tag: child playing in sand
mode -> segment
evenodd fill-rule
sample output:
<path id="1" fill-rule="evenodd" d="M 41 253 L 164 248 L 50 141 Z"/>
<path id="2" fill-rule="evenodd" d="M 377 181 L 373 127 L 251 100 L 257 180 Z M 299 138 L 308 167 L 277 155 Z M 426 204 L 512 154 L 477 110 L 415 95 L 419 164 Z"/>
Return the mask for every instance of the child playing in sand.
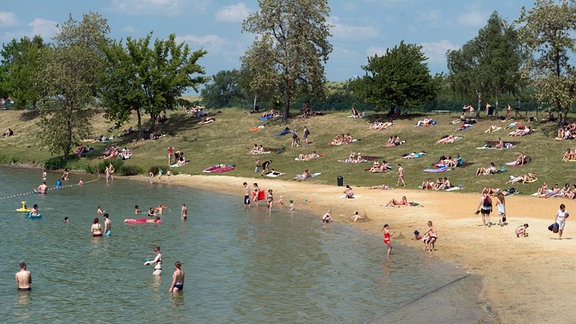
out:
<path id="1" fill-rule="evenodd" d="M 528 235 L 527 229 L 529 226 L 527 223 L 522 225 L 521 225 L 516 228 L 515 233 L 518 238 L 523 237 L 527 237 Z"/>

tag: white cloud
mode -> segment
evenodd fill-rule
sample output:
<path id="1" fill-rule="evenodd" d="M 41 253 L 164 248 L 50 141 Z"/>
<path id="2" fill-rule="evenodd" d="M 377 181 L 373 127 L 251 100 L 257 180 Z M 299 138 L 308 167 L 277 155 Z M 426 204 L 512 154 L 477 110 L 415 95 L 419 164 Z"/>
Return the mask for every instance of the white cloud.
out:
<path id="1" fill-rule="evenodd" d="M 449 50 L 455 50 L 459 48 L 459 47 L 453 44 L 447 40 L 442 40 L 438 42 L 430 42 L 432 43 L 425 42 L 420 44 L 425 55 L 429 58 L 428 63 L 442 63 L 446 61 L 446 52 Z"/>
<path id="2" fill-rule="evenodd" d="M 32 30 L 31 32 L 32 36 L 36 35 L 40 35 L 44 40 L 51 38 L 57 34 L 58 30 L 57 26 L 57 22 L 44 19 L 40 18 L 37 18 L 27 25 L 31 26 Z"/>
<path id="3" fill-rule="evenodd" d="M 169 16 L 178 13 L 181 6 L 181 0 L 112 0 L 110 10 L 114 12 L 135 15 L 143 14 Z"/>
<path id="4" fill-rule="evenodd" d="M 354 40 L 375 38 L 379 36 L 378 30 L 372 26 L 356 26 L 342 23 L 338 17 L 329 17 L 328 22 L 331 26 L 330 31 L 333 38 L 339 39 Z"/>
<path id="5" fill-rule="evenodd" d="M 250 11 L 248 7 L 242 2 L 234 5 L 225 6 L 218 10 L 215 14 L 215 20 L 222 22 L 233 22 L 231 23 L 241 22 L 249 15 Z"/>
<path id="6" fill-rule="evenodd" d="M 489 18 L 483 13 L 479 12 L 469 12 L 459 16 L 457 19 L 460 24 L 467 27 L 483 27 Z"/>
<path id="7" fill-rule="evenodd" d="M 137 31 L 133 26 L 126 26 L 122 28 L 122 32 L 126 33 L 127 34 L 131 34 Z"/>
<path id="8" fill-rule="evenodd" d="M 209 52 L 219 52 L 227 42 L 226 40 L 217 35 L 212 34 L 206 35 L 201 36 L 192 34 L 186 34 L 188 35 L 177 36 L 176 39 L 177 43 L 186 42 L 191 43 L 196 46 L 192 46 L 192 50 L 197 46 L 204 49 Z"/>
<path id="9" fill-rule="evenodd" d="M 0 12 L 0 27 L 9 27 L 18 25 L 18 23 L 15 14 L 11 12 L 1 11 Z"/>
<path id="10" fill-rule="evenodd" d="M 375 55 L 381 56 L 385 54 L 388 49 L 388 48 L 383 47 L 379 47 L 371 46 L 367 48 L 366 53 L 369 57 L 371 57 Z"/>

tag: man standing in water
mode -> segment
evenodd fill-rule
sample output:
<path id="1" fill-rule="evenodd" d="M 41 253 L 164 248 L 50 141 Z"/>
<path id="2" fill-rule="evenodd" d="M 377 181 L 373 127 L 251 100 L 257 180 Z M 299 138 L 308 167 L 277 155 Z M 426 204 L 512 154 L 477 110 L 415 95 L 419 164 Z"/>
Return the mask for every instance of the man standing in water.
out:
<path id="1" fill-rule="evenodd" d="M 43 182 L 37 189 L 37 191 L 41 194 L 46 194 L 48 189 L 47 184 L 46 186 L 46 182 Z"/>
<path id="2" fill-rule="evenodd" d="M 18 291 L 31 291 L 32 278 L 31 273 L 31 272 L 27 270 L 27 266 L 25 262 L 21 262 L 20 265 L 20 271 L 16 273 L 15 277 L 17 286 L 18 286 Z"/>
<path id="3" fill-rule="evenodd" d="M 111 234 L 111 222 L 109 219 L 109 214 L 105 212 L 103 216 L 105 220 L 104 223 L 104 230 L 105 236 L 110 236 Z"/>
<path id="4" fill-rule="evenodd" d="M 187 220 L 187 207 L 185 203 L 183 203 L 181 209 L 181 220 L 183 221 Z"/>
<path id="5" fill-rule="evenodd" d="M 176 269 L 175 270 L 173 275 L 173 279 L 169 290 L 170 293 L 176 293 L 184 291 L 183 290 L 185 273 L 181 270 L 181 265 L 180 261 L 176 261 L 175 264 Z"/>

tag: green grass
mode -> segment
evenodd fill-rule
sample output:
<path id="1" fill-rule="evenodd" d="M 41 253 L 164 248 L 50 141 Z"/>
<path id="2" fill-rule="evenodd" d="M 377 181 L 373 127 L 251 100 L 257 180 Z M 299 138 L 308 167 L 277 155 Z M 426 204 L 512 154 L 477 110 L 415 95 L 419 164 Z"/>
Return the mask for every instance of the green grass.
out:
<path id="1" fill-rule="evenodd" d="M 345 183 L 354 186 L 367 186 L 383 184 L 396 185 L 396 170 L 383 174 L 365 173 L 364 169 L 370 167 L 370 163 L 348 164 L 336 161 L 346 158 L 351 151 L 360 152 L 365 156 L 377 156 L 393 164 L 402 163 L 406 171 L 406 181 L 409 189 L 415 189 L 428 177 L 447 176 L 455 184 L 463 184 L 466 192 L 476 192 L 485 187 L 508 187 L 505 183 L 510 175 L 523 175 L 530 171 L 538 172 L 539 181 L 531 184 L 515 184 L 522 193 L 534 193 L 543 180 L 551 184 L 576 183 L 575 163 L 563 163 L 561 159 L 566 148 L 575 146 L 573 142 L 554 140 L 557 127 L 551 123 L 530 123 L 537 132 L 523 137 L 508 137 L 505 128 L 493 134 L 483 133 L 492 122 L 502 126 L 507 125 L 493 118 L 483 118 L 469 130 L 456 132 L 457 125 L 450 124 L 458 115 L 430 115 L 438 124 L 430 127 L 414 127 L 415 123 L 424 117 L 420 115 L 405 116 L 395 121 L 395 125 L 386 130 L 374 131 L 368 128 L 371 121 L 387 119 L 384 115 L 375 114 L 365 119 L 346 118 L 347 113 L 331 113 L 306 119 L 293 118 L 285 125 L 281 119 L 265 122 L 258 120 L 259 115 L 251 115 L 235 109 L 226 109 L 215 115 L 216 122 L 208 125 L 198 125 L 196 120 L 180 111 L 170 113 L 168 122 L 157 127 L 167 135 L 156 141 L 140 141 L 135 145 L 131 144 L 132 137 L 112 142 L 127 147 L 134 152 L 133 158 L 125 161 L 125 165 L 137 166 L 144 172 L 158 166 L 167 167 L 167 146 L 174 146 L 176 150 L 184 151 L 191 164 L 173 169 L 173 173 L 201 174 L 202 170 L 216 163 L 235 164 L 237 169 L 225 175 L 260 178 L 254 171 L 255 159 L 273 160 L 272 167 L 288 174 L 277 181 L 288 181 L 296 174 L 308 168 L 313 172 L 323 172 L 320 176 L 309 181 L 335 185 L 337 176 L 343 176 Z M 16 132 L 13 137 L 0 140 L 0 163 L 20 163 L 43 164 L 51 155 L 40 145 L 35 133 L 37 116 L 28 111 L 0 111 L 0 130 L 6 130 L 9 126 Z M 422 171 L 437 160 L 439 156 L 461 154 L 466 162 L 473 162 L 471 166 L 439 174 L 429 174 Z M 301 136 L 304 125 L 310 128 L 312 145 L 305 147 L 290 148 L 291 135 L 280 137 L 272 135 L 285 127 L 297 130 Z M 109 143 L 92 143 L 95 149 L 94 153 L 69 166 L 73 169 L 86 170 L 89 166 L 93 168 L 103 161 L 96 158 Z M 476 150 L 487 140 L 495 140 L 499 137 L 519 143 L 514 148 L 506 150 Z M 247 154 L 254 143 L 275 148 L 286 147 L 285 153 L 254 156 Z M 493 161 L 499 167 L 507 167 L 507 172 L 491 176 L 475 176 L 476 167 L 486 166 Z M 326 144 L 338 133 L 349 133 L 361 142 L 333 147 Z M 96 135 L 112 135 L 120 131 L 108 132 L 110 125 L 99 113 L 92 121 Z M 533 159 L 528 165 L 520 167 L 508 167 L 503 163 L 515 160 L 520 151 Z M 309 153 L 313 151 L 326 155 L 320 158 L 306 163 L 293 160 L 300 153 Z M 446 134 L 464 135 L 463 139 L 452 144 L 435 144 L 438 139 Z M 407 143 L 393 148 L 382 148 L 390 135 L 397 135 Z M 402 159 L 402 154 L 422 150 L 428 153 L 426 157 L 412 160 Z M 261 124 L 267 127 L 258 132 L 250 132 L 249 129 Z M 135 126 L 135 122 L 124 127 Z"/>

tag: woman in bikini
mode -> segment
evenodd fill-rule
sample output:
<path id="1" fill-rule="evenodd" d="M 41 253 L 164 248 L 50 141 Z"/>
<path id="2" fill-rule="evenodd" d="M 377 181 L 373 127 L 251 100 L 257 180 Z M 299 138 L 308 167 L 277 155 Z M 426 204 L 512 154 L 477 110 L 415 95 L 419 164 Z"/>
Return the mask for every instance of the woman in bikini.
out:
<path id="1" fill-rule="evenodd" d="M 93 219 L 95 220 L 94 221 L 91 227 L 91 232 L 93 237 L 101 237 L 102 235 L 102 227 L 100 223 L 99 222 L 99 218 L 97 217 Z"/>

